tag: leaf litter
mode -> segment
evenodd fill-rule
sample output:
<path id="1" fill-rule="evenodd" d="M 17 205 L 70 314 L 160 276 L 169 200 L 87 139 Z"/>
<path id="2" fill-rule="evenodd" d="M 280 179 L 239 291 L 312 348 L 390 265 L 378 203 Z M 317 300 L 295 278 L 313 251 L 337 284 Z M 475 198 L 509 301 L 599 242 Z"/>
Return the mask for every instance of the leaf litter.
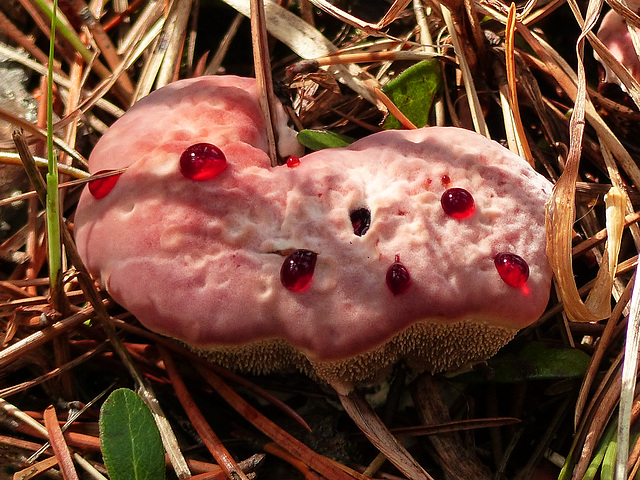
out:
<path id="1" fill-rule="evenodd" d="M 451 376 L 412 378 L 400 364 L 385 392 L 366 391 L 369 400 L 379 397 L 374 415 L 366 398 L 339 399 L 366 421 L 379 417 L 386 429 L 444 425 L 453 420 L 488 420 L 485 429 L 418 436 L 387 439 L 375 447 L 363 440 L 354 424 L 337 407 L 337 396 L 306 378 L 274 375 L 249 379 L 260 396 L 203 363 L 194 371 L 180 367 L 195 360 L 179 346 L 122 323 L 135 321 L 93 286 L 74 251 L 71 233 L 74 204 L 83 185 L 63 183 L 63 290 L 69 312 L 52 309 L 42 207 L 9 185 L 0 185 L 2 226 L 0 300 L 4 338 L 0 358 L 0 388 L 3 393 L 0 462 L 7 474 L 26 479 L 28 448 L 53 435 L 55 444 L 34 471 L 81 469 L 95 479 L 107 475 L 97 441 L 98 410 L 91 406 L 61 435 L 53 425 L 114 382 L 137 390 L 155 414 L 168 455 L 168 478 L 246 476 L 273 478 L 297 471 L 306 478 L 396 478 L 403 475 L 380 456 L 376 447 L 399 450 L 412 468 L 434 478 L 582 478 L 583 473 L 629 478 L 640 466 L 637 430 L 638 403 L 633 356 L 623 350 L 637 339 L 637 296 L 632 287 L 640 237 L 637 226 L 638 184 L 638 84 L 593 34 L 602 15 L 602 2 L 591 1 L 586 8 L 572 0 L 516 5 L 493 0 L 427 2 L 343 2 L 302 1 L 265 4 L 265 24 L 270 36 L 262 54 L 276 83 L 290 83 L 291 113 L 316 149 L 334 145 L 309 131 L 325 131 L 334 139 L 359 138 L 391 122 L 387 98 L 413 123 L 460 125 L 503 142 L 558 184 L 548 214 L 548 253 L 556 275 L 554 298 L 539 323 L 523 331 L 494 362 L 525 352 L 528 370 L 545 367 L 549 349 L 589 355 L 591 364 L 541 378 L 503 369 L 507 382 L 493 383 L 491 362 L 476 368 L 479 384 Z M 169 82 L 204 70 L 251 75 L 255 66 L 246 51 L 253 33 L 237 13 L 249 16 L 249 1 L 149 1 L 133 2 L 60 2 L 58 41 L 55 45 L 53 142 L 69 161 L 60 161 L 60 173 L 83 179 L 92 143 L 137 99 Z M 36 94 L 46 69 L 51 6 L 42 0 L 15 0 L 0 5 L 1 63 L 23 68 L 29 88 Z M 24 119 L 24 106 L 18 101 L 0 105 L 0 119 L 21 128 L 13 138 L 30 145 L 41 158 L 46 123 Z M 598 90 L 598 68 L 585 45 L 590 45 L 625 85 L 615 97 Z M 428 57 L 434 66 L 408 95 L 394 96 L 395 88 Z M 11 137 L 0 139 L 0 162 L 15 163 L 17 149 Z M 615 0 L 610 5 L 637 26 L 637 14 Z M 192 401 L 181 406 L 173 387 L 181 382 Z M 203 437 L 214 433 L 220 444 L 208 454 Z M 417 108 L 404 112 L 401 96 L 419 99 Z M 14 220 L 8 210 L 21 201 L 27 213 Z M 491 418 L 516 418 L 520 423 L 495 426 Z M 538 356 L 526 347 L 534 339 L 544 345 Z M 305 418 L 312 431 L 301 427 L 295 416 Z M 39 91 L 40 110 L 46 109 L 45 95 Z M 30 176 L 38 188 L 37 169 L 32 168 Z M 211 434 L 194 428 L 193 418 Z M 167 368 L 170 356 L 178 368 Z M 464 452 L 463 460 L 448 453 Z"/>

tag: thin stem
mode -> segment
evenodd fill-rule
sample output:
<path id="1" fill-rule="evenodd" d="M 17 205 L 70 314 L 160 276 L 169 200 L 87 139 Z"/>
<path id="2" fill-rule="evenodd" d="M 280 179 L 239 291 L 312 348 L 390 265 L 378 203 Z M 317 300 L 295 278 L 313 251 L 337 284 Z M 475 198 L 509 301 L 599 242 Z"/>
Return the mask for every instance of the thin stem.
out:
<path id="1" fill-rule="evenodd" d="M 57 0 L 54 0 L 53 5 L 48 67 L 47 90 L 47 156 L 48 160 L 46 210 L 47 220 L 48 247 L 51 291 L 53 298 L 57 298 L 58 284 L 60 280 L 61 264 L 60 219 L 57 163 L 55 158 L 53 140 L 53 73 L 55 46 L 55 32 L 57 9 Z M 54 301 L 57 308 L 59 303 Z"/>
<path id="2" fill-rule="evenodd" d="M 55 31 L 59 30 L 62 35 L 69 41 L 74 48 L 82 57 L 87 62 L 91 62 L 93 57 L 92 53 L 82 42 L 75 33 L 62 22 L 57 19 L 57 0 L 54 0 L 52 9 L 42 0 L 33 0 L 42 11 L 44 13 L 51 18 L 51 45 L 54 44 Z M 52 57 L 50 53 L 50 63 Z M 50 47 L 50 52 L 52 51 L 52 47 Z"/>

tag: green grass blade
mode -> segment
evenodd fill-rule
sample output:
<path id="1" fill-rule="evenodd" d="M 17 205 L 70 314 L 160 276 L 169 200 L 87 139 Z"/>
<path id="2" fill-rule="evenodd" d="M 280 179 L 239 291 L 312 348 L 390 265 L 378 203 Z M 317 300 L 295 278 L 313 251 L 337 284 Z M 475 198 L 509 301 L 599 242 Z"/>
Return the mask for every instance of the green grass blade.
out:
<path id="1" fill-rule="evenodd" d="M 593 480 L 601 469 L 607 455 L 611 458 L 612 452 L 615 459 L 615 452 L 617 449 L 617 440 L 616 436 L 617 422 L 613 421 L 606 429 L 601 439 L 589 466 L 584 475 L 582 480 Z M 609 457 L 609 462 L 612 460 Z M 613 476 L 608 478 L 613 478 Z"/>
<path id="2" fill-rule="evenodd" d="M 75 32 L 70 29 L 57 18 L 57 1 L 54 2 L 52 10 L 44 0 L 34 0 L 34 2 L 51 20 L 51 44 L 53 44 L 55 33 L 55 29 L 59 31 L 82 57 L 87 62 L 91 62 L 93 56 L 90 50 L 84 45 Z"/>
<path id="3" fill-rule="evenodd" d="M 47 188 L 46 210 L 50 283 L 52 295 L 56 295 L 58 283 L 60 281 L 61 263 L 60 218 L 59 203 L 57 162 L 55 157 L 53 139 L 53 72 L 55 48 L 55 32 L 57 5 L 57 0 L 53 0 L 52 23 L 50 41 L 47 86 L 47 148 L 48 170 L 46 178 Z"/>

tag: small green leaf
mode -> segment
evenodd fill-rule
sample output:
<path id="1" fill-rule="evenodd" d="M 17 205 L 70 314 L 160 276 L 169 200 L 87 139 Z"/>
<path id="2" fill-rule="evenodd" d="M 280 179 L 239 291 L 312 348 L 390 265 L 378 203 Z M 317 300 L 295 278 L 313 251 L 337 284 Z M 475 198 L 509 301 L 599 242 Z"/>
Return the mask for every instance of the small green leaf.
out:
<path id="1" fill-rule="evenodd" d="M 310 149 L 315 151 L 327 148 L 336 148 L 348 146 L 355 141 L 353 138 L 328 131 L 318 130 L 303 130 L 298 133 L 297 138 L 300 143 Z"/>
<path id="2" fill-rule="evenodd" d="M 430 110 L 434 100 L 441 90 L 442 80 L 439 61 L 435 60 L 424 60 L 406 70 L 384 87 L 383 91 L 409 120 L 419 127 L 423 127 L 427 124 Z M 386 129 L 399 129 L 404 128 L 394 115 L 389 115 L 382 126 Z"/>
<path id="3" fill-rule="evenodd" d="M 487 362 L 493 373 L 491 381 L 498 383 L 511 383 L 532 380 L 578 378 L 584 376 L 590 361 L 590 356 L 583 351 L 573 348 L 555 348 L 544 342 L 530 342 L 518 351 L 498 355 Z M 480 375 L 474 373 L 461 375 L 456 378 L 465 381 L 481 381 Z"/>
<path id="4" fill-rule="evenodd" d="M 139 396 L 131 390 L 122 388 L 114 391 L 103 404 L 100 414 L 100 435 L 103 458 L 111 480 L 160 480 L 165 478 L 165 461 L 163 448 L 159 432 L 150 411 Z"/>

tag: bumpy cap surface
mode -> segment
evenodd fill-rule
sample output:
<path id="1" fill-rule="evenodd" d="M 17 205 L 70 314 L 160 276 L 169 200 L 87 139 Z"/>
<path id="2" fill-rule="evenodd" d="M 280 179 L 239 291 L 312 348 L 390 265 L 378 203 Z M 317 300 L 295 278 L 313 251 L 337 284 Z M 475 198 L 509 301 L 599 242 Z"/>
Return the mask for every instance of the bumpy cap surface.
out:
<path id="1" fill-rule="evenodd" d="M 476 354 L 461 354 L 454 363 L 493 353 L 517 330 L 535 321 L 546 307 L 550 290 L 551 272 L 545 256 L 544 207 L 552 185 L 509 150 L 470 131 L 454 128 L 428 128 L 409 131 L 389 131 L 368 136 L 347 148 L 325 150 L 304 156 L 295 168 L 269 166 L 265 136 L 252 80 L 223 77 L 209 77 L 173 83 L 141 101 L 111 127 L 94 148 L 90 161 L 92 171 L 127 167 L 110 192 L 98 200 L 85 190 L 76 214 L 76 240 L 81 254 L 91 272 L 103 283 L 112 296 L 149 328 L 202 349 L 224 351 L 238 345 L 290 345 L 318 365 L 363 356 L 377 362 L 390 357 L 384 348 L 392 338 L 406 350 L 415 325 L 436 325 L 432 328 L 418 328 L 419 334 L 438 337 L 419 342 L 435 352 L 449 352 L 457 342 L 445 338 L 448 332 L 475 332 L 463 343 Z M 211 143 L 225 153 L 227 169 L 205 181 L 188 180 L 180 171 L 180 157 L 192 144 Z M 485 327 L 507 333 L 494 342 L 482 336 Z M 427 363 L 449 366 L 453 363 L 431 358 Z M 436 344 L 441 336 L 446 344 L 440 351 Z M 287 140 L 285 124 L 280 138 Z"/>

